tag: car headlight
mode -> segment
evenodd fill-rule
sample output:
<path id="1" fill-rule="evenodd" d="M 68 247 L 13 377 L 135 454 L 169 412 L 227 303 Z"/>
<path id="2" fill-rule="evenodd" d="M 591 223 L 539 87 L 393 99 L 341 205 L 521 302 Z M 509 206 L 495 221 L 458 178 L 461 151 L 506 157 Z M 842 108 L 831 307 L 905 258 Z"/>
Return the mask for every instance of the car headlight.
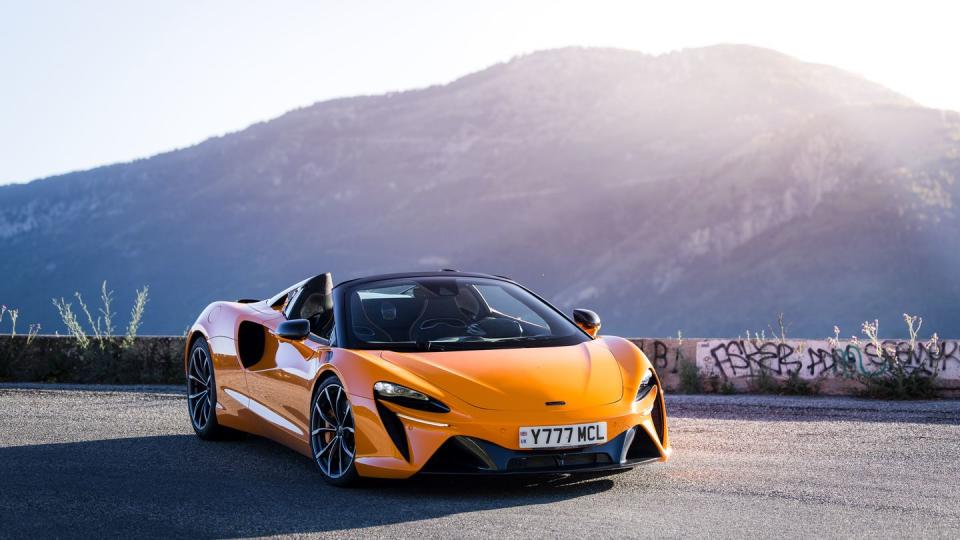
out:
<path id="1" fill-rule="evenodd" d="M 381 381 L 374 384 L 374 391 L 376 398 L 403 406 L 408 408 L 431 412 L 438 412 L 445 413 L 450 411 L 449 407 L 437 400 L 421 392 L 393 383 Z"/>
<path id="2" fill-rule="evenodd" d="M 428 401 L 429 397 L 422 393 L 397 384 L 386 382 L 376 382 L 373 389 L 382 397 L 402 397 L 424 401 Z"/>
<path id="3" fill-rule="evenodd" d="M 655 378 L 652 369 L 648 369 L 641 380 L 638 389 L 635 399 L 635 401 L 639 401 L 648 395 L 649 393 L 655 385 Z"/>

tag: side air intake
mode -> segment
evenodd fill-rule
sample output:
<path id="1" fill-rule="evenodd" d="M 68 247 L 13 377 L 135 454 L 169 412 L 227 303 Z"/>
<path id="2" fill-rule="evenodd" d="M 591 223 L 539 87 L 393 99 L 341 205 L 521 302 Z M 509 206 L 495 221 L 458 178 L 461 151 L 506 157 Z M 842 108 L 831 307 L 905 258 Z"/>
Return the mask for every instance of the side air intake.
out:
<path id="1" fill-rule="evenodd" d="M 266 329 L 261 325 L 251 321 L 243 321 L 239 324 L 237 340 L 237 348 L 239 357 L 241 362 L 244 367 L 249 369 L 260 361 L 264 355 Z"/>
<path id="2" fill-rule="evenodd" d="M 649 459 L 660 458 L 660 453 L 656 444 L 641 426 L 637 426 L 635 430 L 635 435 L 626 455 L 626 459 L 629 461 L 643 459 Z"/>
<path id="3" fill-rule="evenodd" d="M 409 461 L 409 447 L 403 424 L 397 415 L 378 401 L 376 403 L 377 411 L 387 432 L 395 446 L 405 460 Z"/>

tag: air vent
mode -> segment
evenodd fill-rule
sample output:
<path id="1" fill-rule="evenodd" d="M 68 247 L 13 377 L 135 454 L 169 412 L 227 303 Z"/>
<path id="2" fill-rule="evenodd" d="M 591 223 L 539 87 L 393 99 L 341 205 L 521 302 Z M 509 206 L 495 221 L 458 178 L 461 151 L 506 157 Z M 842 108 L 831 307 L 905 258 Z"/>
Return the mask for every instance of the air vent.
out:
<path id="1" fill-rule="evenodd" d="M 423 467 L 423 472 L 431 473 L 462 474 L 495 470 L 495 465 L 485 453 L 481 447 L 471 441 L 464 441 L 465 437 L 452 437 L 445 442 L 434 454 Z"/>
<path id="2" fill-rule="evenodd" d="M 378 401 L 376 404 L 376 409 L 387 432 L 396 447 L 405 460 L 409 461 L 409 448 L 403 424 L 396 414 L 388 409 Z"/>
<path id="3" fill-rule="evenodd" d="M 663 404 L 662 406 L 663 398 L 662 393 L 657 396 L 655 404 L 651 412 L 651 416 L 656 432 L 661 444 L 663 444 L 664 438 L 664 423 Z"/>
<path id="4" fill-rule="evenodd" d="M 238 332 L 237 347 L 240 360 L 243 366 L 248 369 L 257 364 L 263 357 L 265 346 L 265 335 L 266 329 L 262 326 L 252 321 L 242 321 L 239 325 Z"/>
<path id="5" fill-rule="evenodd" d="M 646 431 L 640 426 L 636 426 L 635 436 L 627 452 L 626 459 L 630 461 L 638 459 L 645 459 L 660 458 L 660 453 L 658 448 Z"/>

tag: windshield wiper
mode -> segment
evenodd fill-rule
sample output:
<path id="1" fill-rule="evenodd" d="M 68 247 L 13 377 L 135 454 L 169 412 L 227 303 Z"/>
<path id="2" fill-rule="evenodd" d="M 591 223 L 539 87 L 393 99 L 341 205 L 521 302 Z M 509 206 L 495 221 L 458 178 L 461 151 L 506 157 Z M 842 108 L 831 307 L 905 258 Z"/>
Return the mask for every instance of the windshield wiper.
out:
<path id="1" fill-rule="evenodd" d="M 541 341 L 547 339 L 551 339 L 553 336 L 519 336 L 521 337 L 505 338 L 495 340 L 499 343 L 529 342 L 536 341 Z"/>
<path id="2" fill-rule="evenodd" d="M 425 352 L 438 351 L 444 351 L 448 349 L 444 345 L 450 342 L 441 342 L 426 340 L 419 340 L 415 342 L 418 349 Z"/>
<path id="3" fill-rule="evenodd" d="M 510 338 L 488 339 L 480 338 L 476 336 L 464 336 L 463 339 L 453 340 L 418 340 L 414 342 L 416 349 L 425 352 L 434 352 L 454 350 L 469 350 L 480 346 L 478 350 L 490 348 L 504 348 L 511 345 L 519 344 L 523 347 L 528 343 L 539 343 L 550 340 L 554 336 L 521 336 Z"/>

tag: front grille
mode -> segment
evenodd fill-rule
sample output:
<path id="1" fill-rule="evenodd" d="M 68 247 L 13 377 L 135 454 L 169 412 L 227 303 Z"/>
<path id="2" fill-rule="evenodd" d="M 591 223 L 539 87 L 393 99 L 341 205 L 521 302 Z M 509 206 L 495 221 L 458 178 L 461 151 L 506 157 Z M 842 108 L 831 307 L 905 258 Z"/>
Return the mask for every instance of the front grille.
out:
<path id="1" fill-rule="evenodd" d="M 601 465 L 613 463 L 607 453 L 577 453 L 575 454 L 563 454 L 537 455 L 511 458 L 508 464 L 507 471 L 524 470 L 553 469 L 571 468 Z"/>
<path id="2" fill-rule="evenodd" d="M 490 469 L 489 465 L 469 447 L 460 441 L 458 437 L 453 437 L 445 442 L 434 454 L 424 466 L 423 471 L 437 473 L 468 473 L 479 472 Z"/>
<path id="3" fill-rule="evenodd" d="M 627 451 L 626 445 L 630 445 L 638 459 L 644 457 L 659 457 L 655 445 L 651 456 L 645 447 L 631 445 L 633 429 L 603 444 L 590 447 L 559 449 L 515 450 L 502 447 L 488 441 L 464 436 L 454 436 L 443 443 L 420 471 L 427 474 L 501 474 L 522 473 L 547 474 L 565 472 L 587 471 L 621 466 L 621 458 Z M 644 434 L 637 438 L 653 444 L 649 437 Z"/>
<path id="4" fill-rule="evenodd" d="M 508 463 L 508 470 L 520 470 L 543 469 L 549 469 L 558 467 L 559 463 L 554 455 L 544 455 L 542 456 L 533 456 L 512 458 Z"/>

